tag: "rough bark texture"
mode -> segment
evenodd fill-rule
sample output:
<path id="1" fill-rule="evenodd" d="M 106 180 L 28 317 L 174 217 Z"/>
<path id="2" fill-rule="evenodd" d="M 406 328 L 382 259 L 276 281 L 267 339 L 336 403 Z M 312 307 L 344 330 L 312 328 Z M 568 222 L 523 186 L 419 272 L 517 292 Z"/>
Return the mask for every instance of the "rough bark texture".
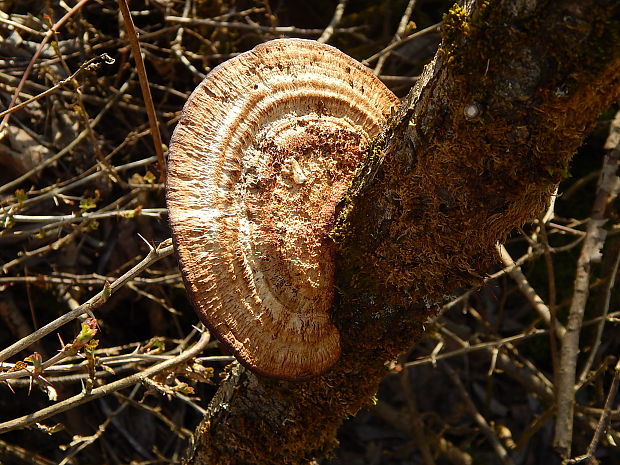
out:
<path id="1" fill-rule="evenodd" d="M 332 312 L 343 340 L 343 354 L 335 369 L 322 377 L 303 383 L 274 381 L 234 368 L 197 432 L 190 462 L 196 464 L 303 464 L 335 447 L 337 428 L 345 418 L 370 403 L 385 372 L 384 364 L 422 335 L 425 320 L 458 289 L 479 285 L 487 268 L 498 260 L 495 247 L 513 228 L 542 213 L 556 184 L 566 176 L 570 159 L 598 115 L 620 96 L 620 6 L 616 0 L 478 1 L 451 9 L 444 20 L 442 47 L 383 134 L 374 141 L 364 165 L 348 195 L 333 237 L 339 247 L 338 278 L 339 299 Z"/>

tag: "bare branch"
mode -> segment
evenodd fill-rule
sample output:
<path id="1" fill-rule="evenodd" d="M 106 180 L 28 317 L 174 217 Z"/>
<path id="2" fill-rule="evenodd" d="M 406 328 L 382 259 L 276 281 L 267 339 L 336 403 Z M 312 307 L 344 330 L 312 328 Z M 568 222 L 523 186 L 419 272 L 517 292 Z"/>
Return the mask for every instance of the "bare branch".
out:
<path id="1" fill-rule="evenodd" d="M 83 314 L 89 313 L 96 309 L 106 302 L 111 294 L 117 291 L 127 282 L 153 264 L 163 258 L 173 253 L 173 249 L 170 238 L 160 244 L 157 248 L 152 249 L 144 259 L 112 283 L 83 304 L 44 326 L 33 333 L 10 346 L 0 352 L 0 362 L 25 349 L 33 343 Z"/>
<path id="2" fill-rule="evenodd" d="M 557 382 L 557 400 L 556 429 L 554 439 L 554 446 L 564 459 L 570 457 L 573 431 L 573 419 L 575 399 L 575 380 L 579 347 L 579 341 L 584 311 L 589 293 L 589 282 L 592 263 L 599 261 L 607 232 L 602 228 L 607 221 L 604 216 L 607 206 L 615 199 L 620 187 L 620 181 L 617 175 L 618 165 L 620 158 L 620 149 L 614 149 L 606 156 L 599 180 L 599 187 L 588 225 L 583 247 L 577 263 L 577 268 L 572 299 L 565 333 L 561 340 L 561 349 L 559 370 Z"/>
<path id="3" fill-rule="evenodd" d="M 342 18 L 348 0 L 339 0 L 339 2 L 336 6 L 333 17 L 328 25 L 321 35 L 317 40 L 317 42 L 322 43 L 327 43 L 333 35 L 335 29 L 340 22 Z"/>
<path id="4" fill-rule="evenodd" d="M 70 409 L 82 404 L 134 385 L 141 382 L 154 375 L 165 371 L 177 365 L 185 362 L 196 356 L 206 347 L 210 339 L 209 331 L 205 331 L 195 345 L 190 348 L 176 357 L 148 368 L 131 376 L 94 389 L 88 392 L 84 392 L 51 406 L 38 411 L 32 414 L 26 415 L 16 419 L 0 423 L 0 434 L 17 429 L 23 428 L 41 421 L 52 416 Z"/>

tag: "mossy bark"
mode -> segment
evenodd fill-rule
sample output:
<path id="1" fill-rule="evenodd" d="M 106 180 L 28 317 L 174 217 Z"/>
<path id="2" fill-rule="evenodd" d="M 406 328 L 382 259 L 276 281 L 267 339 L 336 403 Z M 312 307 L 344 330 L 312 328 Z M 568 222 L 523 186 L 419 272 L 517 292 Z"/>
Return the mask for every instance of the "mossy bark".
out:
<path id="1" fill-rule="evenodd" d="M 479 285 L 487 268 L 498 261 L 494 247 L 515 227 L 541 214 L 557 184 L 567 175 L 569 161 L 599 114 L 620 97 L 620 3 L 612 0 L 510 0 L 502 1 L 472 1 L 453 8 L 445 17 L 441 48 L 382 135 L 374 141 L 346 199 L 333 237 L 339 248 L 337 288 L 340 294 L 332 312 L 343 341 L 343 355 L 335 368 L 322 377 L 305 382 L 287 382 L 261 378 L 236 366 L 222 387 L 197 433 L 189 464 L 305 464 L 331 450 L 336 444 L 335 433 L 343 420 L 371 402 L 385 371 L 385 363 L 422 336 L 425 321 L 438 307 L 460 289 Z"/>

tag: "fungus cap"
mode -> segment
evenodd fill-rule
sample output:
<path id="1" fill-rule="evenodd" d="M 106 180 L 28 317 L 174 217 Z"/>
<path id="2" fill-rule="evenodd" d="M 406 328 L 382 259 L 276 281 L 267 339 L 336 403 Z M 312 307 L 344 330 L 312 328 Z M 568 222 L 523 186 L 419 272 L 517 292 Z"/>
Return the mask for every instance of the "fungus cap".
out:
<path id="1" fill-rule="evenodd" d="M 340 356 L 340 336 L 329 315 L 334 295 L 335 247 L 327 235 L 335 222 L 337 205 L 343 197 L 370 139 L 376 135 L 397 98 L 362 65 L 333 47 L 302 39 L 280 39 L 267 42 L 216 67 L 189 97 L 172 138 L 168 160 L 167 201 L 174 242 L 186 288 L 200 318 L 245 366 L 263 375 L 286 379 L 305 379 L 324 373 Z"/>

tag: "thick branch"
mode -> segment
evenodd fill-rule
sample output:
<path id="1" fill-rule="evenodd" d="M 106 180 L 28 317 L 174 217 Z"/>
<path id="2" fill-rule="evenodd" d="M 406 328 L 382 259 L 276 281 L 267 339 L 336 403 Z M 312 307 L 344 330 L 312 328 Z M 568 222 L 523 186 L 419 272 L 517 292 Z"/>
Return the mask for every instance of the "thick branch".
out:
<path id="1" fill-rule="evenodd" d="M 495 246 L 514 228 L 543 211 L 556 184 L 567 174 L 568 162 L 599 112 L 605 109 L 620 95 L 620 15 L 618 3 L 604 0 L 568 0 L 551 2 L 543 1 L 479 1 L 451 10 L 444 20 L 442 47 L 387 129 L 369 149 L 368 158 L 346 200 L 333 236 L 340 249 L 338 282 L 339 298 L 333 312 L 343 340 L 343 355 L 335 369 L 320 378 L 301 383 L 268 380 L 246 372 L 235 373 L 199 429 L 191 461 L 197 464 L 303 464 L 335 446 L 335 433 L 342 420 L 370 402 L 385 372 L 384 363 L 422 335 L 424 323 L 439 305 L 459 289 L 480 284 L 485 270 L 498 259 Z"/>

